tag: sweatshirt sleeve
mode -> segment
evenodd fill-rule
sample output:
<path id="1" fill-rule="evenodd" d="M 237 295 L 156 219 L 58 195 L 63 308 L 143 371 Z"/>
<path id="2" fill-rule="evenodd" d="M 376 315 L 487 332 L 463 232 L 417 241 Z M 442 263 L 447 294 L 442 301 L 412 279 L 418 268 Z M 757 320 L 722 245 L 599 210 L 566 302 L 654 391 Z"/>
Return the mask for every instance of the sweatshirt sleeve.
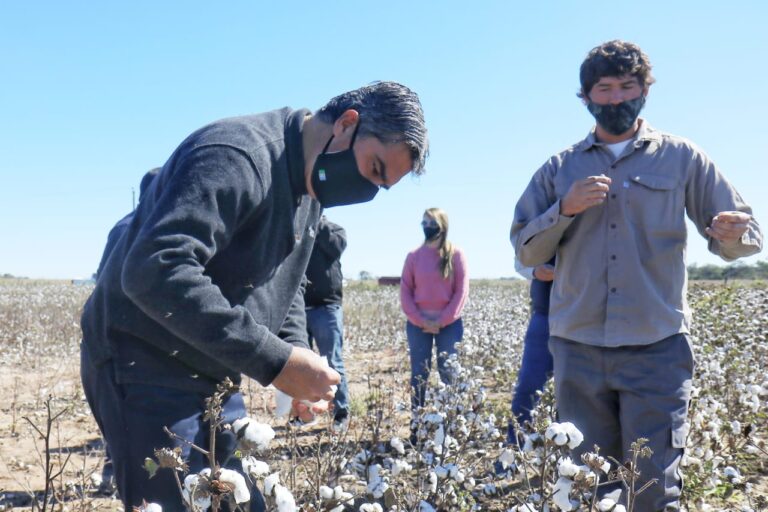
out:
<path id="1" fill-rule="evenodd" d="M 510 240 L 515 249 L 516 256 L 524 266 L 534 267 L 548 262 L 555 254 L 563 234 L 573 221 L 575 217 L 568 217 L 560 214 L 560 199 L 555 195 L 553 177 L 556 170 L 556 166 L 554 157 L 535 173 L 528 186 L 518 201 L 515 209 L 513 222 L 510 232 Z"/>
<path id="2" fill-rule="evenodd" d="M 306 322 L 306 317 L 304 295 L 307 279 L 304 275 L 300 286 L 295 295 L 285 320 L 277 336 L 284 341 L 293 345 L 305 348 L 309 348 Z"/>
<path id="3" fill-rule="evenodd" d="M 134 241 L 125 259 L 121 279 L 124 292 L 144 313 L 179 338 L 224 366 L 252 377 L 263 385 L 269 384 L 283 368 L 292 350 L 291 346 L 270 332 L 267 326 L 258 323 L 246 309 L 239 305 L 233 306 L 206 274 L 205 267 L 220 249 L 227 246 L 240 224 L 259 207 L 266 193 L 258 171 L 248 155 L 236 148 L 222 145 L 206 145 L 193 149 L 178 163 L 167 180 L 167 186 Z"/>
<path id="4" fill-rule="evenodd" d="M 454 254 L 453 261 L 453 269 L 454 291 L 450 301 L 443 310 L 438 320 L 441 327 L 445 327 L 460 318 L 464 306 L 469 292 L 469 279 L 465 255 L 461 250 L 457 248 Z"/>
<path id="5" fill-rule="evenodd" d="M 400 291 L 401 306 L 409 321 L 418 327 L 424 327 L 423 318 L 415 302 L 415 282 L 414 261 L 415 257 L 414 253 L 409 253 L 406 258 L 401 278 Z"/>
<path id="6" fill-rule="evenodd" d="M 727 261 L 731 261 L 758 253 L 762 250 L 763 236 L 759 225 L 752 215 L 752 209 L 742 198 L 732 185 L 727 181 L 714 164 L 703 152 L 694 149 L 694 155 L 690 160 L 689 177 L 686 187 L 686 207 L 687 213 L 701 235 L 707 239 L 709 251 Z M 737 242 L 726 244 L 708 236 L 705 231 L 717 214 L 727 211 L 738 211 L 750 215 L 750 221 L 747 230 Z"/>

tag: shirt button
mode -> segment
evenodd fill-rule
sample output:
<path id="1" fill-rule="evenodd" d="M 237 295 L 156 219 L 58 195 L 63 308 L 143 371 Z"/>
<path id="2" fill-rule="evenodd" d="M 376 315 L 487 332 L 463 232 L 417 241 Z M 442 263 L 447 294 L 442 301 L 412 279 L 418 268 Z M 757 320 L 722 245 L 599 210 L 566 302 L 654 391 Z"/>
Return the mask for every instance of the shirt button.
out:
<path id="1" fill-rule="evenodd" d="M 616 167 L 616 164 L 614 164 L 609 167 L 612 169 L 616 169 L 617 165 Z"/>
<path id="2" fill-rule="evenodd" d="M 612 193 L 611 196 L 611 198 L 615 199 L 616 198 L 616 194 L 614 193 Z"/>
<path id="3" fill-rule="evenodd" d="M 616 255 L 611 255 L 611 260 L 616 260 Z"/>
<path id="4" fill-rule="evenodd" d="M 611 288 L 611 293 L 616 293 L 616 288 Z"/>
<path id="5" fill-rule="evenodd" d="M 616 227 L 616 224 L 614 223 L 613 223 L 609 226 L 613 229 L 617 228 Z"/>

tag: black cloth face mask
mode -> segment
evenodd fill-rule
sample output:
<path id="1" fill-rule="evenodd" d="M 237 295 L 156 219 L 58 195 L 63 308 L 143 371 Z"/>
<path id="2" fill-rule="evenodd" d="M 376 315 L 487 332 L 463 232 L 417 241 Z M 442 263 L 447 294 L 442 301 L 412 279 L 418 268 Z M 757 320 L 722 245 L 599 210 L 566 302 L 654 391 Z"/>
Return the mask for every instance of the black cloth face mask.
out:
<path id="1" fill-rule="evenodd" d="M 599 105 L 589 101 L 586 106 L 599 125 L 609 133 L 613 135 L 620 135 L 631 129 L 644 105 L 646 97 L 642 95 L 637 98 L 625 101 L 615 105 Z"/>
<path id="2" fill-rule="evenodd" d="M 317 199 L 323 208 L 367 202 L 373 199 L 379 190 L 378 186 L 362 176 L 358 168 L 353 149 L 359 125 L 355 127 L 349 149 L 338 152 L 327 154 L 327 150 L 333 139 L 333 134 L 326 144 L 322 152 L 317 158 L 314 164 L 311 176 L 311 183 Z"/>
<path id="3" fill-rule="evenodd" d="M 441 230 L 439 227 L 429 226 L 423 226 L 423 230 L 426 242 L 434 239 L 440 234 Z"/>

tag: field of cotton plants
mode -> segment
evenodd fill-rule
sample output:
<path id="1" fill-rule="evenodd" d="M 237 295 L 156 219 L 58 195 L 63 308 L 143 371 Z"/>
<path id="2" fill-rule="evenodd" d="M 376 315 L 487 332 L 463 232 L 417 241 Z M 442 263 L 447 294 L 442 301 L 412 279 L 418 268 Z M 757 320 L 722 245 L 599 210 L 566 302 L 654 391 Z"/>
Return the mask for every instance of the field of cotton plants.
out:
<path id="1" fill-rule="evenodd" d="M 457 357 L 450 362 L 456 383 L 446 388 L 433 378 L 428 391 L 428 406 L 419 415 L 416 444 L 409 441 L 409 363 L 397 288 L 354 283 L 345 292 L 345 358 L 352 397 L 351 429 L 339 436 L 330 431 L 327 417 L 310 426 L 295 427 L 274 416 L 273 392 L 247 380 L 241 388 L 249 403 L 250 417 L 233 425 L 213 425 L 218 428 L 232 428 L 242 434 L 241 459 L 247 478 L 215 467 L 198 475 L 187 474 L 175 451 L 159 450 L 147 470 L 173 472 L 190 509 L 217 508 L 225 500 L 245 506 L 256 487 L 264 494 L 269 510 L 342 511 L 490 510 L 501 511 L 591 510 L 620 512 L 629 509 L 644 485 L 643 476 L 633 472 L 633 461 L 607 461 L 596 452 L 579 461 L 568 458 L 568 449 L 581 442 L 577 426 L 557 423 L 551 391 L 545 392 L 535 418 L 535 428 L 519 447 L 505 448 L 503 442 L 509 414 L 510 392 L 516 377 L 528 315 L 527 290 L 523 282 L 473 282 L 464 316 L 465 336 Z M 79 311 L 91 288 L 62 283 L 0 279 L 0 511 L 20 507 L 38 510 L 118 510 L 122 507 L 100 475 L 104 455 L 100 437 L 86 405 L 79 382 Z M 693 335 L 697 364 L 685 469 L 684 505 L 688 511 L 768 510 L 768 448 L 766 444 L 768 421 L 768 288 L 765 283 L 734 284 L 692 284 L 689 296 L 695 315 Z M 619 480 L 624 488 L 623 504 L 594 498 L 600 483 Z M 209 410 L 215 418 L 218 403 L 215 396 Z M 637 444 L 637 458 L 645 454 L 641 443 Z"/>

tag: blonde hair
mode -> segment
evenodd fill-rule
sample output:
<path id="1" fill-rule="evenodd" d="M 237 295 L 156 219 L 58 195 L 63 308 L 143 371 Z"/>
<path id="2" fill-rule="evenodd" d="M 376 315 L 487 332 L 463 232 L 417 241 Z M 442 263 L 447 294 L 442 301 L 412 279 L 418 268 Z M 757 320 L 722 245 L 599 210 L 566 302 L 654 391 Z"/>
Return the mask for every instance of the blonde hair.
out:
<path id="1" fill-rule="evenodd" d="M 449 225 L 447 213 L 439 208 L 428 208 L 423 214 L 436 221 L 440 229 L 438 248 L 438 252 L 440 257 L 439 266 L 442 276 L 446 279 L 452 275 L 453 271 L 453 257 L 455 252 L 455 248 L 447 239 L 447 234 Z"/>

